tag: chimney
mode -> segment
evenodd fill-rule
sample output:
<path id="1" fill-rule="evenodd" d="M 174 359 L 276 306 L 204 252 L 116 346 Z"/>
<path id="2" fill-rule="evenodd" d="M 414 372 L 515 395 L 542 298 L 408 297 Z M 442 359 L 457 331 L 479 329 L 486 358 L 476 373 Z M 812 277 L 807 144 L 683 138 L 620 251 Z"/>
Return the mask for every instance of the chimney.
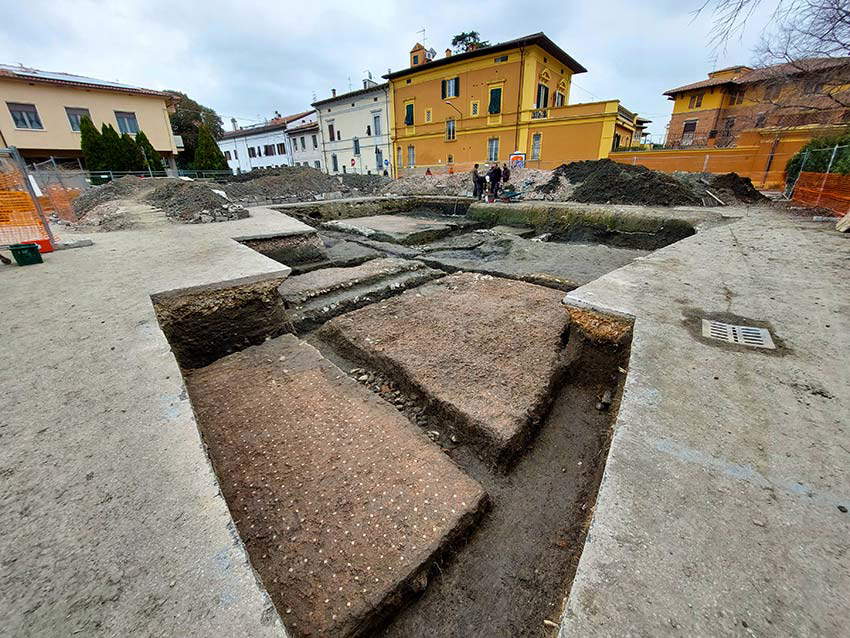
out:
<path id="1" fill-rule="evenodd" d="M 237 121 L 235 117 L 233 117 L 231 118 L 232 130 L 235 131 L 239 128 L 237 126 Z"/>
<path id="2" fill-rule="evenodd" d="M 450 48 L 447 48 L 445 51 L 445 57 L 450 57 L 452 54 L 452 52 Z"/>
<path id="3" fill-rule="evenodd" d="M 280 112 L 277 110 L 275 110 L 275 116 L 276 118 L 280 118 L 282 117 Z"/>
<path id="4" fill-rule="evenodd" d="M 366 89 L 367 87 L 367 81 L 365 78 L 363 81 L 363 88 Z"/>
<path id="5" fill-rule="evenodd" d="M 332 88 L 332 97 L 336 97 L 336 89 L 334 88 Z"/>

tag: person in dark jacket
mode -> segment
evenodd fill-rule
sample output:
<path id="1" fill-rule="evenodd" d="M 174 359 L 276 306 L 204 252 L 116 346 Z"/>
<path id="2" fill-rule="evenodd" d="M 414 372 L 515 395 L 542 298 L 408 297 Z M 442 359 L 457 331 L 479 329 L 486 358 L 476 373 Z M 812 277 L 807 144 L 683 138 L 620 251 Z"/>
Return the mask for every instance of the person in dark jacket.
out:
<path id="1" fill-rule="evenodd" d="M 473 195 L 476 199 L 480 199 L 482 194 L 483 188 L 482 189 L 483 180 L 482 176 L 478 173 L 479 164 L 475 164 L 473 169 L 471 173 L 473 184 Z"/>
<path id="2" fill-rule="evenodd" d="M 488 172 L 490 191 L 494 198 L 498 197 L 502 176 L 502 172 L 498 164 L 495 163 Z"/>
<path id="3" fill-rule="evenodd" d="M 502 168 L 502 180 L 505 185 L 509 182 L 511 173 L 510 168 L 509 170 L 508 165 L 503 163 Z"/>

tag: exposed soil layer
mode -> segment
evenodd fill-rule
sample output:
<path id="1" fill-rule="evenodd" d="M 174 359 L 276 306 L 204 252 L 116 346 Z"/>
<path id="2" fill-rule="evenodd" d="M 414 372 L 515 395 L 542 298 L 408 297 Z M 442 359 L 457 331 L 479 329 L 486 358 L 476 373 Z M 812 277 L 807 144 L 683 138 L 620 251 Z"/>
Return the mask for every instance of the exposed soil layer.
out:
<path id="1" fill-rule="evenodd" d="M 308 345 L 290 334 L 229 356 L 187 375 L 187 387 L 224 495 L 250 557 L 291 636 L 365 636 L 427 585 L 431 564 L 468 534 L 486 508 L 488 499 L 478 482 L 465 475 L 437 448 L 391 406 L 355 382 Z"/>
<path id="2" fill-rule="evenodd" d="M 460 273 L 432 282 L 390 300 L 337 317 L 320 328 L 318 336 L 334 345 L 343 355 L 381 370 L 402 386 L 424 395 L 430 413 L 454 424 L 485 458 L 498 467 L 507 467 L 522 450 L 545 415 L 567 362 L 563 348 L 570 320 L 560 303 L 561 292 L 530 284 L 473 273 Z"/>
<path id="3" fill-rule="evenodd" d="M 534 442 L 508 477 L 488 472 L 468 446 L 462 445 L 447 452 L 463 470 L 483 483 L 495 505 L 471 540 L 452 561 L 440 565 L 423 597 L 396 617 L 379 635 L 388 638 L 424 638 L 434 636 L 461 636 L 465 638 L 520 637 L 536 638 L 556 636 L 558 627 L 544 624 L 545 619 L 557 625 L 580 557 L 606 459 L 609 439 L 623 380 L 617 369 L 627 360 L 627 347 L 592 347 L 576 334 L 569 347 L 577 352 L 565 382 Z M 615 403 L 607 411 L 595 407 L 606 390 L 611 392 Z"/>
<path id="4" fill-rule="evenodd" d="M 250 345 L 261 343 L 267 338 L 277 336 L 286 331 L 286 315 L 283 301 L 277 291 L 283 277 L 258 281 L 228 282 L 226 287 L 208 287 L 161 293 L 152 298 L 159 323 L 171 346 L 178 363 L 186 369 L 205 366 L 221 357 Z"/>
<path id="5" fill-rule="evenodd" d="M 384 176 L 348 174 L 332 176 L 312 167 L 298 167 L 294 166 L 253 170 L 249 172 L 217 179 L 231 197 L 237 200 L 264 200 L 297 201 L 330 195 L 337 197 L 373 195 L 383 188 L 390 180 Z"/>
<path id="6" fill-rule="evenodd" d="M 309 263 L 326 261 L 328 256 L 321 238 L 314 232 L 305 232 L 274 236 L 238 238 L 239 242 L 272 259 L 288 266 L 296 266 Z"/>

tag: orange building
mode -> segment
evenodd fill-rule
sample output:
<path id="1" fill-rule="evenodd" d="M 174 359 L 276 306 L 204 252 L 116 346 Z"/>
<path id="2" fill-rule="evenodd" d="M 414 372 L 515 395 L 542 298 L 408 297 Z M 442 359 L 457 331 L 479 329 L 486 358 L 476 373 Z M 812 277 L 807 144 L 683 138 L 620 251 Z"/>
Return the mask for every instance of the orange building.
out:
<path id="1" fill-rule="evenodd" d="M 565 162 L 606 157 L 612 149 L 629 147 L 638 143 L 647 121 L 621 106 L 618 100 L 569 104 L 572 75 L 587 70 L 542 33 L 532 35 L 454 55 L 447 49 L 444 57 L 439 58 L 418 43 L 410 53 L 410 67 L 384 76 L 390 83 L 390 120 L 396 175 L 453 169 L 468 170 L 474 163 L 507 162 L 513 154 L 523 154 L 528 167 L 551 168 Z"/>

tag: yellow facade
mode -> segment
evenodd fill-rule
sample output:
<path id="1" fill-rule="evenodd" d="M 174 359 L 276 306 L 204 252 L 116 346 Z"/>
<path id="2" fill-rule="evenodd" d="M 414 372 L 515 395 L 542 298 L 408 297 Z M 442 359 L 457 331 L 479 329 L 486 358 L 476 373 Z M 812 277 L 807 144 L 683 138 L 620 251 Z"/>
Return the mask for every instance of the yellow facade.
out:
<path id="1" fill-rule="evenodd" d="M 79 157 L 80 145 L 80 134 L 72 129 L 66 109 L 87 109 L 94 123 L 99 128 L 104 121 L 118 130 L 116 112 L 134 113 L 140 130 L 144 131 L 154 148 L 165 155 L 176 155 L 177 151 L 169 118 L 167 97 L 161 94 L 146 94 L 105 90 L 77 86 L 31 82 L 0 76 L 0 145 L 17 146 L 25 157 L 46 157 L 52 155 L 62 157 Z M 16 126 L 9 108 L 9 104 L 21 103 L 35 106 L 43 128 L 20 128 Z"/>
<path id="2" fill-rule="evenodd" d="M 526 153 L 528 167 L 551 168 L 564 162 L 607 157 L 618 133 L 621 147 L 631 145 L 636 116 L 621 108 L 617 100 L 568 105 L 573 69 L 538 45 L 503 50 L 481 49 L 480 55 L 466 56 L 455 63 L 445 60 L 437 67 L 412 68 L 389 76 L 390 92 L 390 113 L 395 167 L 402 169 L 396 175 L 448 169 L 467 170 L 475 163 L 484 164 L 490 161 L 507 162 L 512 152 Z M 548 108 L 536 109 L 539 85 L 548 88 Z M 498 113 L 489 113 L 489 106 L 494 99 L 498 106 Z M 413 124 L 404 123 L 412 109 Z M 451 83 L 444 99 L 444 83 Z M 491 97 L 496 93 L 501 99 Z"/>

